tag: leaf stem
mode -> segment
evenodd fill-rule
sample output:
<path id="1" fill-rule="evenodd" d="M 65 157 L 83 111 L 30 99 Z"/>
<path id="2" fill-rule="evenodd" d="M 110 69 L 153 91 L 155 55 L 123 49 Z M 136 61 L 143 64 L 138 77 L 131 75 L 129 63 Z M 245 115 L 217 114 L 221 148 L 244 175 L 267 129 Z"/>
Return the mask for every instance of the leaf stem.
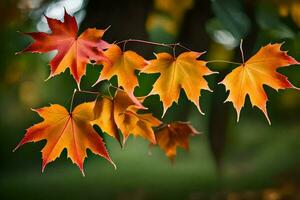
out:
<path id="1" fill-rule="evenodd" d="M 113 94 L 112 96 L 110 89 L 112 84 L 110 82 L 107 88 L 107 91 L 110 97 L 113 98 Z"/>
<path id="2" fill-rule="evenodd" d="M 242 60 L 242 64 L 244 67 L 245 63 L 244 55 L 243 48 L 243 39 L 241 39 L 240 44 L 240 49 Z"/>
<path id="3" fill-rule="evenodd" d="M 172 50 L 173 52 L 173 56 L 175 60 L 176 57 L 176 46 L 173 46 Z"/>
<path id="4" fill-rule="evenodd" d="M 70 105 L 69 112 L 70 113 L 72 112 L 73 108 L 73 104 L 75 97 L 76 93 L 82 93 L 89 94 L 93 94 L 98 96 L 100 93 L 101 92 L 95 92 L 83 90 L 80 90 L 74 89 Z"/>
<path id="5" fill-rule="evenodd" d="M 178 46 L 188 51 L 192 51 L 192 50 L 186 47 L 179 43 L 161 43 L 148 41 L 144 40 L 136 39 L 126 39 L 128 40 L 124 40 L 114 43 L 116 44 L 120 44 L 124 43 L 123 46 L 123 51 L 125 51 L 126 45 L 129 42 L 134 42 L 146 44 L 160 46 L 171 48 L 173 49 L 177 47 Z"/>
<path id="6" fill-rule="evenodd" d="M 74 89 L 71 101 L 69 111 L 70 114 L 72 112 L 74 99 L 75 95 L 77 91 L 77 89 Z"/>
<path id="7" fill-rule="evenodd" d="M 128 41 L 124 41 L 123 48 L 123 52 L 125 52 L 126 48 L 126 43 L 127 45 Z"/>

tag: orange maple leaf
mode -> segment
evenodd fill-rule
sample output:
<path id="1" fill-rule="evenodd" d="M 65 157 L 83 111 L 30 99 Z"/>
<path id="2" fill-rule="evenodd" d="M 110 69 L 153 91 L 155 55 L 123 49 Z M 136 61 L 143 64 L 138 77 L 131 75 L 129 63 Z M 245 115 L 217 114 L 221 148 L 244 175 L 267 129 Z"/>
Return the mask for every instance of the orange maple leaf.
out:
<path id="1" fill-rule="evenodd" d="M 149 60 L 150 64 L 145 67 L 142 71 L 144 73 L 161 73 L 158 79 L 155 83 L 151 92 L 150 95 L 158 94 L 163 104 L 163 116 L 167 110 L 172 104 L 174 102 L 178 103 L 181 88 L 186 92 L 187 98 L 193 102 L 197 107 L 199 111 L 203 114 L 200 107 L 199 102 L 199 98 L 201 94 L 201 90 L 203 89 L 211 91 L 204 76 L 216 73 L 209 70 L 206 66 L 206 62 L 201 60 L 196 59 L 204 53 L 197 52 L 184 52 L 175 58 L 171 55 L 167 53 L 160 53 L 156 55 L 157 58 L 153 60 Z"/>
<path id="2" fill-rule="evenodd" d="M 245 99 L 248 93 L 251 102 L 253 106 L 257 106 L 264 114 L 270 124 L 271 124 L 270 120 L 268 116 L 266 107 L 266 103 L 268 99 L 263 87 L 264 84 L 275 89 L 276 90 L 290 88 L 295 88 L 288 80 L 286 76 L 284 76 L 276 71 L 278 68 L 295 64 L 300 64 L 293 57 L 288 56 L 286 52 L 280 50 L 282 44 L 269 44 L 269 45 L 262 47 L 258 52 L 242 65 L 236 68 L 224 78 L 225 79 L 219 83 L 225 85 L 226 89 L 230 91 L 228 97 L 225 102 L 228 101 L 232 102 L 235 109 L 237 113 L 237 121 L 239 121 L 240 112 L 245 103 Z"/>
<path id="3" fill-rule="evenodd" d="M 120 130 L 123 136 L 123 143 L 124 145 L 130 134 L 132 134 L 136 136 L 139 135 L 148 140 L 152 143 L 156 143 L 154 133 L 152 127 L 160 126 L 161 122 L 150 114 L 138 114 L 137 112 L 139 108 L 131 99 L 126 92 L 121 91 L 117 91 L 113 100 L 106 97 L 99 98 L 96 103 L 94 109 L 95 115 L 95 119 L 93 123 L 99 126 L 102 130 L 104 132 L 115 138 L 120 142 L 120 138 L 118 130 Z"/>
<path id="4" fill-rule="evenodd" d="M 180 147 L 186 150 L 190 149 L 189 148 L 189 136 L 193 136 L 197 134 L 199 134 L 199 132 L 194 129 L 189 123 L 185 122 L 174 122 L 169 124 L 168 124 L 161 127 L 155 132 L 156 140 L 161 149 L 163 149 L 165 153 L 171 161 L 173 161 L 176 155 L 176 151 L 177 147 Z"/>
<path id="5" fill-rule="evenodd" d="M 123 52 L 118 45 L 114 44 L 108 49 L 104 52 L 105 56 L 111 61 L 111 63 L 105 62 L 100 63 L 103 64 L 103 68 L 99 77 L 95 84 L 96 84 L 103 80 L 108 80 L 114 76 L 117 76 L 118 85 L 123 87 L 133 101 L 142 108 L 143 107 L 134 95 L 134 90 L 137 85 L 138 87 L 138 80 L 135 74 L 135 70 L 141 70 L 147 63 L 143 57 L 132 51 L 127 51 Z"/>
<path id="6" fill-rule="evenodd" d="M 42 166 L 42 172 L 48 163 L 53 161 L 59 156 L 65 147 L 68 153 L 68 157 L 78 166 L 84 175 L 83 164 L 85 157 L 87 156 L 86 149 L 90 149 L 94 153 L 103 157 L 115 166 L 108 153 L 102 139 L 99 135 L 93 128 L 91 122 L 94 118 L 93 110 L 95 102 L 91 102 L 89 103 L 85 103 L 78 105 L 71 114 L 63 107 L 57 104 L 35 110 L 44 120 L 44 121 L 29 128 L 24 137 L 15 149 L 15 150 L 24 144 L 30 142 L 35 142 L 46 139 L 47 143 L 42 150 L 42 157 L 43 161 Z"/>
<path id="7" fill-rule="evenodd" d="M 112 99 L 102 96 L 104 97 L 99 97 L 96 101 L 94 109 L 94 112 L 95 118 L 92 123 L 98 125 L 101 130 L 109 135 L 113 137 L 120 143 L 120 137 L 118 132 L 118 128 L 115 122 L 114 115 L 114 103 Z"/>
<path id="8" fill-rule="evenodd" d="M 92 61 L 102 61 L 110 63 L 109 59 L 105 57 L 103 50 L 111 46 L 106 42 L 101 39 L 105 31 L 103 30 L 92 28 L 85 30 L 79 37 L 77 36 L 78 28 L 75 18 L 71 16 L 65 11 L 64 22 L 54 19 L 46 17 L 49 26 L 52 32 L 50 34 L 42 32 L 30 33 L 24 33 L 32 37 L 35 41 L 22 51 L 20 53 L 24 52 L 41 53 L 57 50 L 56 56 L 51 60 L 50 65 L 51 71 L 50 75 L 48 79 L 63 72 L 68 68 L 70 68 L 70 72 L 73 76 L 77 83 L 79 88 L 81 78 L 86 72 L 86 65 Z"/>
<path id="9" fill-rule="evenodd" d="M 120 119 L 117 121 L 120 121 L 119 126 L 124 136 L 125 140 L 126 141 L 129 135 L 132 134 L 136 137 L 139 136 L 143 137 L 145 139 L 149 140 L 151 144 L 156 144 L 156 141 L 154 132 L 152 128 L 161 125 L 161 121 L 156 118 L 151 114 L 149 113 L 143 114 L 139 114 L 137 113 L 138 109 L 134 106 L 130 106 L 125 112 L 123 115 L 120 115 Z"/>

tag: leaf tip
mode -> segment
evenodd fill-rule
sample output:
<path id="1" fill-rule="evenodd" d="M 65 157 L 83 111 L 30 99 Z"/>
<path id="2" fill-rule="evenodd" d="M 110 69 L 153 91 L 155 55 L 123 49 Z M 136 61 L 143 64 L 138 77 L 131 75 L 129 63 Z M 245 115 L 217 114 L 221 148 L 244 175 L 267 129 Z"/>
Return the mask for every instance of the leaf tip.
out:
<path id="1" fill-rule="evenodd" d="M 216 71 L 211 71 L 211 74 L 220 74 L 220 72 Z"/>
<path id="2" fill-rule="evenodd" d="M 95 87 L 100 81 L 101 83 L 101 77 L 99 77 L 99 79 L 90 87 Z"/>
<path id="3" fill-rule="evenodd" d="M 224 80 L 223 78 L 223 80 L 217 83 L 219 85 L 225 85 Z"/>
<path id="4" fill-rule="evenodd" d="M 168 109 L 164 107 L 163 110 L 163 112 L 161 117 L 162 119 L 165 115 Z"/>
<path id="5" fill-rule="evenodd" d="M 240 118 L 240 109 L 237 109 L 236 107 L 237 119 L 237 124 L 239 122 Z M 226 99 L 226 101 L 227 101 L 227 100 Z"/>
<path id="6" fill-rule="evenodd" d="M 47 164 L 47 162 L 48 161 L 44 160 L 43 159 L 41 172 L 44 173 L 45 168 Z"/>
<path id="7" fill-rule="evenodd" d="M 197 103 L 194 103 L 196 106 L 200 114 L 202 114 L 204 117 L 205 114 L 202 110 L 199 104 L 200 103 L 195 102 Z"/>
<path id="8" fill-rule="evenodd" d="M 262 108 L 264 109 L 261 109 L 265 116 L 267 120 L 269 125 L 271 126 L 271 121 L 268 115 L 266 108 Z"/>
<path id="9" fill-rule="evenodd" d="M 20 143 L 11 151 L 14 152 L 21 146 Z"/>
<path id="10" fill-rule="evenodd" d="M 83 167 L 84 166 L 79 166 L 81 172 L 83 177 L 85 177 L 85 173 Z"/>
<path id="11" fill-rule="evenodd" d="M 80 83 L 80 79 L 78 80 L 76 80 L 77 87 L 78 91 L 81 91 Z M 75 90 L 76 90 L 76 89 L 75 88 Z"/>
<path id="12" fill-rule="evenodd" d="M 111 160 L 108 161 L 113 165 L 115 171 L 116 169 L 117 171 L 117 167 L 115 163 Z"/>
<path id="13" fill-rule="evenodd" d="M 44 82 L 48 81 L 50 79 L 55 76 L 55 74 L 51 72 L 49 76 L 44 80 Z"/>
<path id="14" fill-rule="evenodd" d="M 26 143 L 27 143 L 25 139 L 23 138 L 17 145 L 13 150 L 12 152 L 15 152 L 18 148 L 19 150 L 19 146 L 20 147 Z"/>
<path id="15" fill-rule="evenodd" d="M 300 88 L 293 85 L 292 86 L 291 88 L 296 90 L 300 91 Z"/>
<path id="16" fill-rule="evenodd" d="M 15 51 L 14 55 L 19 55 L 25 52 L 24 51 L 24 50 L 16 52 Z"/>

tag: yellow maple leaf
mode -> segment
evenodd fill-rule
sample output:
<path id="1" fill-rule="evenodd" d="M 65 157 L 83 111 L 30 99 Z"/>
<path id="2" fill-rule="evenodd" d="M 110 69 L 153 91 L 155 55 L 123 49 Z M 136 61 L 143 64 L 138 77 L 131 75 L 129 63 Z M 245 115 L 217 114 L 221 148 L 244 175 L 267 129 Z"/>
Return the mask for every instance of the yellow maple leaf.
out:
<path id="1" fill-rule="evenodd" d="M 184 52 L 175 58 L 171 55 L 167 53 L 160 53 L 156 55 L 157 58 L 153 60 L 150 60 L 148 65 L 141 71 L 144 73 L 161 73 L 158 79 L 155 83 L 151 92 L 150 95 L 158 94 L 163 104 L 163 116 L 167 110 L 172 104 L 174 102 L 178 103 L 181 88 L 186 92 L 187 98 L 193 102 L 197 107 L 199 111 L 203 114 L 200 107 L 199 103 L 199 99 L 202 89 L 211 91 L 206 80 L 205 81 L 204 76 L 209 75 L 215 73 L 210 70 L 206 66 L 206 62 L 201 60 L 197 60 L 198 57 L 204 53 L 198 52 Z"/>
<path id="2" fill-rule="evenodd" d="M 105 51 L 104 55 L 111 61 L 111 63 L 105 62 L 100 63 L 103 64 L 103 68 L 99 77 L 99 78 L 95 84 L 103 80 L 108 80 L 114 76 L 117 76 L 118 85 L 123 87 L 133 101 L 142 108 L 143 107 L 134 95 L 134 90 L 137 85 L 138 87 L 138 80 L 135 74 L 135 70 L 141 70 L 147 63 L 143 57 L 132 51 L 127 51 L 123 52 L 117 44 L 113 44 L 109 49 Z"/>
<path id="3" fill-rule="evenodd" d="M 282 44 L 269 44 L 269 45 L 262 47 L 258 52 L 242 65 L 236 68 L 224 78 L 225 79 L 219 83 L 225 85 L 226 89 L 230 91 L 228 97 L 226 101 L 232 102 L 235 109 L 237 113 L 237 121 L 239 121 L 240 112 L 245 102 L 246 95 L 249 95 L 251 102 L 253 106 L 257 106 L 264 114 L 270 125 L 271 123 L 267 113 L 266 103 L 268 99 L 263 87 L 264 84 L 275 89 L 276 90 L 290 88 L 296 88 L 288 81 L 287 77 L 281 74 L 276 71 L 278 68 L 295 64 L 299 64 L 293 57 L 288 56 L 286 52 L 280 50 Z"/>

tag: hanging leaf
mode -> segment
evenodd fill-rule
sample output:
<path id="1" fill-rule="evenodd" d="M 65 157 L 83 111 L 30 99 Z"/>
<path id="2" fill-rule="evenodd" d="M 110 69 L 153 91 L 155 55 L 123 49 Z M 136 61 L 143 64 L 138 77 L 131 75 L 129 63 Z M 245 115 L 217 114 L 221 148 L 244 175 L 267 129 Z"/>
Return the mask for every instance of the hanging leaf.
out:
<path id="1" fill-rule="evenodd" d="M 123 143 L 124 145 L 130 134 L 137 136 L 139 135 L 148 140 L 152 143 L 156 143 L 154 133 L 152 127 L 160 126 L 161 122 L 150 114 L 138 114 L 137 112 L 139 108 L 131 99 L 126 92 L 121 91 L 117 91 L 114 99 L 110 99 L 106 97 L 102 97 L 98 99 L 94 109 L 96 119 L 92 122 L 97 125 L 105 132 L 116 139 L 120 142 L 118 130 L 120 130 L 123 136 Z"/>
<path id="2" fill-rule="evenodd" d="M 105 62 L 110 63 L 110 61 L 104 54 L 103 49 L 107 49 L 110 45 L 106 42 L 101 39 L 105 31 L 103 30 L 92 28 L 85 30 L 79 37 L 77 36 L 78 28 L 75 18 L 71 16 L 65 11 L 64 22 L 54 19 L 46 17 L 49 26 L 52 32 L 50 34 L 42 32 L 32 33 L 24 33 L 32 37 L 35 41 L 20 53 L 26 52 L 39 53 L 45 53 L 50 51 L 57 50 L 56 56 L 51 60 L 50 65 L 51 71 L 50 75 L 48 79 L 63 72 L 68 68 L 70 68 L 70 72 L 76 81 L 79 87 L 81 78 L 86 72 L 86 65 L 92 61 L 101 61 Z"/>
<path id="3" fill-rule="evenodd" d="M 160 128 L 155 132 L 157 143 L 160 147 L 165 153 L 168 158 L 172 161 L 173 161 L 176 155 L 176 151 L 177 147 L 184 148 L 182 149 L 189 150 L 189 136 L 193 136 L 197 134 L 199 134 L 189 123 L 185 122 L 174 122 L 169 124 L 168 124 Z"/>
<path id="4" fill-rule="evenodd" d="M 135 70 L 141 70 L 147 63 L 145 59 L 136 53 L 132 51 L 127 51 L 123 52 L 118 45 L 113 44 L 106 52 L 105 50 L 105 56 L 113 63 L 104 62 L 100 62 L 103 64 L 103 68 L 101 72 L 100 76 L 98 80 L 95 84 L 103 80 L 108 80 L 114 76 L 117 76 L 118 81 L 118 85 L 123 87 L 133 101 L 142 108 L 143 107 L 134 95 L 134 90 L 137 85 L 138 87 L 138 80 L 135 74 Z"/>
<path id="5" fill-rule="evenodd" d="M 84 103 L 79 105 L 70 113 L 63 107 L 57 104 L 35 110 L 44 120 L 44 121 L 33 126 L 28 129 L 24 137 L 14 150 L 29 142 L 37 142 L 46 139 L 47 143 L 42 150 L 42 157 L 43 161 L 42 166 L 42 172 L 48 163 L 53 161 L 59 156 L 65 147 L 67 150 L 68 156 L 80 169 L 84 176 L 83 165 L 84 160 L 87 155 L 85 150 L 89 149 L 94 153 L 101 156 L 106 159 L 115 166 L 108 153 L 102 139 L 93 128 L 91 122 L 94 118 L 93 110 L 94 102 Z"/>
<path id="6" fill-rule="evenodd" d="M 239 121 L 240 112 L 245 103 L 246 95 L 249 95 L 251 102 L 253 106 L 257 106 L 264 114 L 270 125 L 271 123 L 267 113 L 266 103 L 268 99 L 263 87 L 264 84 L 278 91 L 279 89 L 296 88 L 289 82 L 287 77 L 281 74 L 276 71 L 278 68 L 295 64 L 300 64 L 293 57 L 288 56 L 286 52 L 280 50 L 282 44 L 270 44 L 263 47 L 252 57 L 242 65 L 235 69 L 225 77 L 223 81 L 219 82 L 225 86 L 227 91 L 229 89 L 229 95 L 226 101 L 232 102 L 235 109 L 237 113 L 237 121 Z"/>
<path id="7" fill-rule="evenodd" d="M 175 58 L 171 55 L 167 53 L 160 53 L 156 55 L 156 59 L 150 60 L 148 65 L 141 71 L 144 73 L 161 73 L 158 79 L 153 86 L 153 90 L 151 91 L 150 95 L 158 94 L 163 104 L 163 116 L 167 110 L 172 104 L 174 102 L 178 103 L 181 88 L 186 92 L 187 98 L 193 102 L 197 107 L 200 113 L 202 113 L 199 103 L 199 99 L 201 90 L 207 90 L 211 91 L 206 80 L 205 81 L 204 76 L 209 75 L 214 73 L 206 67 L 206 62 L 201 60 L 196 59 L 204 53 L 197 52 L 184 52 Z"/>

